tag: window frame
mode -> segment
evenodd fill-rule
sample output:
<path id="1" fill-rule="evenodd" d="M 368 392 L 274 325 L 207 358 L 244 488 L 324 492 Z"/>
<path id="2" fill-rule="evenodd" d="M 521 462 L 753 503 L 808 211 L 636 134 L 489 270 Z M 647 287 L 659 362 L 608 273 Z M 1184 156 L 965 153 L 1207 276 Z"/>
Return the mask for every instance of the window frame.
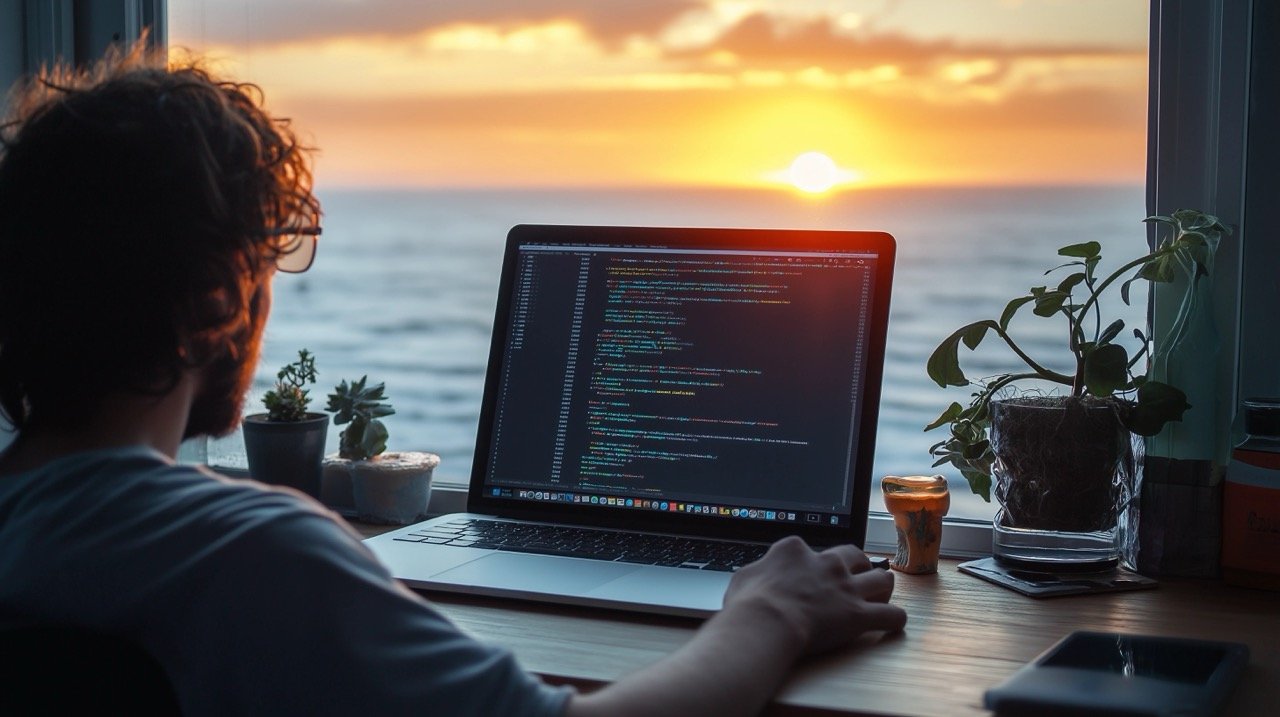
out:
<path id="1" fill-rule="evenodd" d="M 1276 355 L 1276 340 L 1263 338 L 1260 305 L 1244 298 L 1244 287 L 1257 284 L 1265 266 L 1275 266 L 1275 251 L 1267 252 L 1266 242 L 1250 241 L 1255 233 L 1251 213 L 1246 211 L 1246 174 L 1251 150 L 1267 142 L 1264 132 L 1249 132 L 1260 118 L 1251 116 L 1252 74 L 1257 68 L 1253 39 L 1265 24 L 1255 28 L 1254 17 L 1263 5 L 1249 0 L 1210 0 L 1199 2 L 1152 0 L 1151 15 L 1147 202 L 1148 214 L 1166 213 L 1178 208 L 1199 208 L 1217 216 L 1234 231 L 1231 237 L 1224 238 L 1215 257 L 1213 284 L 1213 317 L 1221 338 L 1218 356 L 1201 358 L 1204 375 L 1211 376 L 1217 430 L 1209 447 L 1213 455 L 1195 456 L 1223 466 L 1230 448 L 1230 419 L 1237 413 L 1243 386 L 1248 393 L 1265 384 L 1258 358 Z M 1158 328 L 1170 320 L 1177 307 L 1156 302 L 1152 305 L 1149 320 Z M 1150 226 L 1148 239 L 1154 242 L 1156 227 Z"/>
<path id="2" fill-rule="evenodd" d="M 1215 280 L 1215 313 L 1224 344 L 1219 358 L 1205 368 L 1213 372 L 1220 416 L 1234 416 L 1242 396 L 1280 394 L 1280 335 L 1271 330 L 1273 307 L 1280 302 L 1276 275 L 1280 260 L 1280 242 L 1262 225 L 1269 202 L 1280 195 L 1280 179 L 1272 169 L 1280 163 L 1280 142 L 1267 134 L 1265 122 L 1280 116 L 1279 53 L 1260 40 L 1280 32 L 1280 7 L 1256 0 L 1152 0 L 1150 16 L 1150 63 L 1147 202 L 1149 211 L 1171 206 L 1202 207 L 1224 219 L 1236 232 L 1219 250 Z M 21 75 L 60 58 L 81 62 L 102 53 L 111 42 L 139 37 L 144 27 L 152 27 L 150 41 L 160 48 L 167 44 L 167 0 L 0 0 L 0 26 L 10 28 L 5 37 L 22 41 L 0 43 L 0 80 L 6 87 Z M 991 523 L 971 520 L 947 520 L 942 552 L 953 557 L 988 555 L 990 550 Z M 465 484 L 437 484 L 429 507 L 432 513 L 465 511 Z M 876 512 L 869 521 L 866 544 L 869 550 L 892 550 L 897 538 L 888 515 Z M 1218 443 L 1225 451 L 1227 429 L 1224 420 Z M 202 457 L 201 445 L 187 454 Z"/>

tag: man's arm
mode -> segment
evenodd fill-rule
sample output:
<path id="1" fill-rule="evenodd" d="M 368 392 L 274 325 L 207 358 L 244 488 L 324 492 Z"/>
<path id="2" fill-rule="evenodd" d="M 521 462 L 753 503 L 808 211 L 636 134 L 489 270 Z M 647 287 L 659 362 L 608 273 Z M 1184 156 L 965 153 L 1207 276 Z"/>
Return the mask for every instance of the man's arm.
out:
<path id="1" fill-rule="evenodd" d="M 794 537 L 777 542 L 761 560 L 740 570 L 731 582 L 722 611 L 706 623 L 689 643 L 668 658 L 593 693 L 573 696 L 567 708 L 568 717 L 592 717 L 599 715 L 630 717 L 687 714 L 745 715 L 759 712 L 781 683 L 793 663 L 802 656 L 838 647 L 871 630 L 896 631 L 903 629 L 907 616 L 901 608 L 887 604 L 893 588 L 893 575 L 887 571 L 872 569 L 870 562 L 855 546 L 841 546 L 817 553 Z"/>

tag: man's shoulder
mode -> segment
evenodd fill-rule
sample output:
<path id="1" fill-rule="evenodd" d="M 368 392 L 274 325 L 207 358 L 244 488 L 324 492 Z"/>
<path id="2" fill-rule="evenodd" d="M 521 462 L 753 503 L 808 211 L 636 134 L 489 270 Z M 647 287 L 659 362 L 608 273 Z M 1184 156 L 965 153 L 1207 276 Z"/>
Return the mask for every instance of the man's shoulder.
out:
<path id="1" fill-rule="evenodd" d="M 137 446 L 88 452 L 65 457 L 27 474 L 10 486 L 36 518 L 74 517 L 81 526 L 98 524 L 105 528 L 113 525 L 119 528 L 153 526 L 166 533 L 233 535 L 257 526 L 274 524 L 293 516 L 308 524 L 329 522 L 330 517 L 322 506 L 294 491 L 267 486 L 250 480 L 225 477 L 203 466 L 179 464 L 152 450 Z"/>

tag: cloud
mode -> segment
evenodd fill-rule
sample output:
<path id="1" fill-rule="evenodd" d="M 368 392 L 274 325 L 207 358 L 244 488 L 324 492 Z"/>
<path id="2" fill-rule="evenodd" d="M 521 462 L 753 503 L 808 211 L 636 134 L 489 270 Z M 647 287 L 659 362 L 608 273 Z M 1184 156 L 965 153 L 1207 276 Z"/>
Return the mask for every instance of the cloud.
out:
<path id="1" fill-rule="evenodd" d="M 888 31 L 875 33 L 843 31 L 829 18 L 818 18 L 799 22 L 782 20 L 761 12 L 745 17 L 713 40 L 701 46 L 672 50 L 669 56 L 723 65 L 726 57 L 733 57 L 739 65 L 759 68 L 790 68 L 821 67 L 828 70 L 843 71 L 893 65 L 906 75 L 919 75 L 947 65 L 955 79 L 990 82 L 1001 79 L 1011 61 L 1023 59 L 1126 55 L 1145 52 L 1142 48 L 1120 48 L 1097 45 L 1021 45 L 986 43 L 961 43 L 949 38 L 922 39 Z"/>
<path id="2" fill-rule="evenodd" d="M 170 11 L 171 31 L 179 41 L 186 39 L 237 46 L 304 41 L 351 35 L 397 35 L 414 34 L 430 28 L 459 23 L 517 25 L 567 19 L 578 22 L 592 34 L 607 42 L 614 42 L 636 34 L 653 35 L 685 12 L 705 6 L 701 0 L 472 0 L 279 0 L 244 4 L 242 12 L 222 6 L 205 13 L 201 4 L 181 8 L 193 0 L 182 0 Z"/>
<path id="3" fill-rule="evenodd" d="M 332 184 L 607 186 L 662 183 L 740 184 L 753 182 L 763 171 L 781 169 L 799 152 L 817 147 L 878 183 L 976 183 L 1141 181 L 1145 167 L 1145 98 L 1094 88 L 1020 94 L 1003 106 L 978 103 L 950 108 L 943 114 L 921 97 L 864 95 L 854 104 L 831 95 L 816 96 L 785 88 L 762 88 L 735 93 L 595 91 L 450 97 L 418 97 L 356 102 L 332 98 L 298 98 L 287 111 L 323 150 L 318 176 Z"/>

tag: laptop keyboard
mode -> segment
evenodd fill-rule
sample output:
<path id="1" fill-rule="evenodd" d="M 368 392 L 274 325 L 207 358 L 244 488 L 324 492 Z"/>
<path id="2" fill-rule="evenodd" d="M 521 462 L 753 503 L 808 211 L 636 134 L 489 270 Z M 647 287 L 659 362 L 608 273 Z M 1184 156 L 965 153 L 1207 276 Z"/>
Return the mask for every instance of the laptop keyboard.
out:
<path id="1" fill-rule="evenodd" d="M 443 524 L 432 526 L 396 539 L 400 541 L 469 547 L 695 569 L 732 572 L 764 555 L 769 546 L 575 527 L 460 518 Z"/>

